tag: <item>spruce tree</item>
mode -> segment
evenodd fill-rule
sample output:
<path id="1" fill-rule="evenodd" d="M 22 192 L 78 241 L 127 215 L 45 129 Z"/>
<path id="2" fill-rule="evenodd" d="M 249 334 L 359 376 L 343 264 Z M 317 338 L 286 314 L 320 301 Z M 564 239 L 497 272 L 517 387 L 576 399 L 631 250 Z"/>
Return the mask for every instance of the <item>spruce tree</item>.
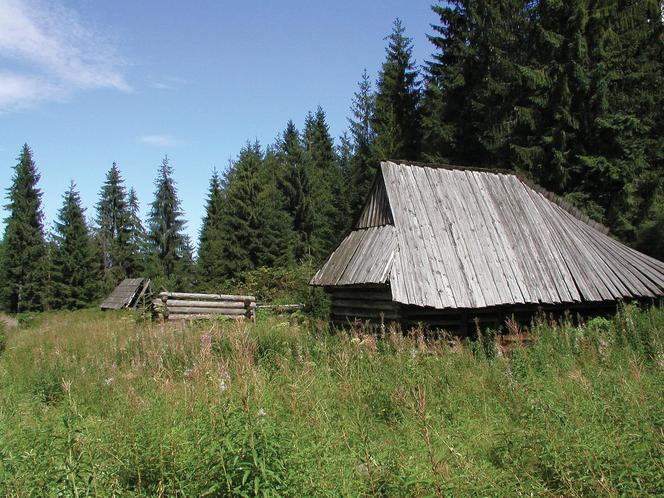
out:
<path id="1" fill-rule="evenodd" d="M 174 288 L 186 292 L 194 290 L 199 284 L 196 276 L 193 245 L 192 245 L 190 237 L 188 235 L 184 235 L 179 258 L 176 263 L 174 275 Z"/>
<path id="2" fill-rule="evenodd" d="M 111 288 L 128 275 L 127 266 L 131 257 L 129 245 L 128 214 L 127 196 L 120 170 L 115 161 L 106 175 L 106 179 L 99 193 L 99 200 L 96 206 L 97 235 L 103 263 L 105 288 Z"/>
<path id="3" fill-rule="evenodd" d="M 351 191 L 350 208 L 352 215 L 358 214 L 364 203 L 365 198 L 369 191 L 375 177 L 379 162 L 372 154 L 375 134 L 372 125 L 374 110 L 374 96 L 372 90 L 372 85 L 368 74 L 365 68 L 352 101 L 351 110 L 352 117 L 348 119 L 352 138 L 352 153 L 350 171 L 350 179 Z"/>
<path id="4" fill-rule="evenodd" d="M 616 233 L 627 239 L 635 238 L 638 248 L 660 259 L 664 258 L 660 240 L 664 234 L 664 180 L 661 173 L 664 169 L 664 22 L 661 2 L 654 0 L 638 0 L 634 2 L 610 3 L 608 24 L 600 33 L 605 35 L 603 58 L 605 63 L 594 71 L 594 87 L 601 89 L 595 93 L 603 96 L 604 111 L 593 130 L 592 143 L 611 164 L 600 183 L 595 179 L 602 169 L 595 169 L 595 177 L 588 178 L 587 185 L 596 184 L 601 195 L 599 201 L 606 212 L 606 221 Z M 611 192 L 618 202 L 610 200 Z M 602 80 L 601 72 L 609 76 Z"/>
<path id="5" fill-rule="evenodd" d="M 304 156 L 311 180 L 311 203 L 313 214 L 313 226 L 310 243 L 310 254 L 314 261 L 320 262 L 329 255 L 341 236 L 340 224 L 345 222 L 340 211 L 340 199 L 349 197 L 349 193 L 344 190 L 341 174 L 324 112 L 319 106 L 315 114 L 308 113 L 305 121 L 304 140 L 305 149 Z"/>
<path id="6" fill-rule="evenodd" d="M 63 196 L 63 205 L 58 214 L 58 219 L 55 223 L 55 232 L 53 238 L 54 245 L 50 259 L 51 300 L 50 305 L 54 308 L 76 309 L 90 305 L 97 296 L 98 288 L 98 275 L 92 238 L 84 216 L 84 210 L 81 206 L 80 197 L 72 181 L 68 190 Z"/>
<path id="7" fill-rule="evenodd" d="M 522 71 L 528 45 L 527 41 L 529 8 L 534 3 L 527 0 L 457 0 L 432 6 L 441 23 L 433 26 L 435 34 L 429 38 L 435 48 L 432 59 L 427 65 L 426 86 L 423 117 L 424 139 L 424 156 L 430 159 L 504 168 L 510 168 L 510 152 L 511 134 L 523 112 L 528 113 L 528 108 L 524 109 L 522 79 L 528 78 Z"/>
<path id="8" fill-rule="evenodd" d="M 180 272 L 190 272 L 194 269 L 178 262 L 186 255 L 186 239 L 183 231 L 185 226 L 175 183 L 172 177 L 173 170 L 169 163 L 167 155 L 165 156 L 160 167 L 155 184 L 156 188 L 149 217 L 148 245 L 149 243 L 151 273 L 164 285 L 173 286 Z"/>
<path id="9" fill-rule="evenodd" d="M 293 263 L 295 259 L 296 237 L 291 216 L 288 211 L 284 209 L 284 203 L 283 195 L 277 186 L 276 175 L 271 174 L 274 168 L 270 168 L 270 160 L 266 159 L 262 174 L 261 188 L 256 200 L 258 228 L 256 233 L 255 264 L 259 267 L 287 267 Z"/>
<path id="10" fill-rule="evenodd" d="M 212 291 L 219 288 L 223 280 L 225 272 L 225 264 L 222 260 L 222 255 L 224 240 L 224 235 L 222 230 L 224 211 L 224 198 L 221 179 L 215 169 L 210 180 L 205 214 L 200 231 L 197 265 L 198 279 L 202 289 Z"/>
<path id="11" fill-rule="evenodd" d="M 37 186 L 40 176 L 32 157 L 32 150 L 25 144 L 18 159 L 18 163 L 14 168 L 14 173 L 7 197 L 9 202 L 5 207 L 9 211 L 9 215 L 5 220 L 6 224 L 4 238 L 4 253 L 2 274 L 3 278 L 2 294 L 6 310 L 14 312 L 41 310 L 43 306 L 46 271 L 46 246 L 43 230 L 43 214 L 41 208 L 41 191 Z"/>
<path id="12" fill-rule="evenodd" d="M 339 172 L 340 182 L 337 189 L 338 195 L 338 205 L 339 215 L 335 229 L 338 238 L 346 234 L 351 225 L 354 218 L 352 206 L 357 191 L 357 187 L 353 181 L 353 155 L 354 149 L 352 141 L 347 132 L 345 130 L 339 138 L 339 144 L 336 149 L 337 168 Z"/>
<path id="13" fill-rule="evenodd" d="M 125 263 L 127 276 L 134 278 L 142 276 L 146 269 L 146 260 L 148 255 L 147 238 L 145 229 L 141 220 L 139 200 L 135 190 L 132 186 L 129 191 L 127 199 L 127 220 L 126 229 L 128 233 L 127 248 L 127 258 Z"/>
<path id="14" fill-rule="evenodd" d="M 396 19 L 391 33 L 387 38 L 386 58 L 379 73 L 372 124 L 375 134 L 373 149 L 374 155 L 379 159 L 402 159 L 417 160 L 420 155 L 421 141 L 420 88 L 415 62 L 412 58 L 412 40 L 405 35 L 405 28 L 400 20 Z"/>
<path id="15" fill-rule="evenodd" d="M 313 228 L 313 216 L 311 200 L 311 183 L 310 172 L 304 160 L 304 153 L 299 133 L 293 122 L 289 120 L 286 127 L 277 145 L 275 153 L 278 166 L 277 184 L 284 198 L 286 212 L 290 215 L 295 236 L 294 256 L 298 261 L 308 254 L 311 241 L 311 235 Z"/>
<path id="16" fill-rule="evenodd" d="M 223 273 L 228 278 L 237 278 L 244 272 L 255 268 L 258 263 L 258 241 L 257 236 L 260 225 L 258 206 L 256 202 L 261 192 L 259 173 L 263 158 L 260 145 L 256 142 L 244 146 L 235 162 L 231 164 L 225 175 L 224 196 L 224 205 L 221 229 L 223 236 L 222 252 L 220 256 L 220 261 L 223 266 Z"/>

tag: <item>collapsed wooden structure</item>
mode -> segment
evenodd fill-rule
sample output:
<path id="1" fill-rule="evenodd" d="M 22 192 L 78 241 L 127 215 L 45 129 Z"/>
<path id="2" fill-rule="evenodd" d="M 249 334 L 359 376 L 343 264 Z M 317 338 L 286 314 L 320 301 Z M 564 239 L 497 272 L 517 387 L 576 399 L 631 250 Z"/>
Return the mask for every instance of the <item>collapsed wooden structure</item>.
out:
<path id="1" fill-rule="evenodd" d="M 255 321 L 256 305 L 256 298 L 252 296 L 170 292 L 160 292 L 160 300 L 155 301 L 156 308 L 166 320 L 185 320 L 211 318 L 222 316 L 233 318 L 244 318 Z"/>
<path id="2" fill-rule="evenodd" d="M 451 166 L 439 166 L 383 162 L 354 229 L 342 242 L 312 279 L 311 284 L 324 287 L 332 299 L 332 321 L 343 324 L 356 319 L 393 321 L 408 326 L 419 322 L 463 333 L 470 327 L 501 325 L 508 316 L 525 320 L 540 311 L 581 313 L 613 309 L 618 300 L 662 297 L 664 286 L 664 263 L 625 246 L 608 235 L 608 229 L 590 219 L 561 199 L 512 173 Z"/>
<path id="3" fill-rule="evenodd" d="M 113 291 L 100 305 L 101 310 L 132 308 L 134 309 L 145 304 L 143 302 L 150 295 L 150 280 L 145 278 L 129 278 L 123 280 Z"/>

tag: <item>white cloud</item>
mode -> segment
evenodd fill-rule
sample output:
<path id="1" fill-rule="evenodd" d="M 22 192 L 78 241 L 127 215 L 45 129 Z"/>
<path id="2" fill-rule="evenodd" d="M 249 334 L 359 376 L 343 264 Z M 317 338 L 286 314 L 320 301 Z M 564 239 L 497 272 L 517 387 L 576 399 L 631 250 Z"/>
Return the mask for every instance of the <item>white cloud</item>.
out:
<path id="1" fill-rule="evenodd" d="M 150 134 L 139 137 L 139 142 L 152 146 L 165 147 L 175 147 L 179 146 L 184 145 L 183 141 L 176 139 L 169 135 L 155 134 Z"/>
<path id="2" fill-rule="evenodd" d="M 107 88 L 124 91 L 131 89 L 120 69 L 123 63 L 110 43 L 99 34 L 86 27 L 74 11 L 45 0 L 0 0 L 0 60 L 13 65 L 13 69 L 0 72 L 0 110 L 28 105 L 41 100 L 63 100 L 76 90 Z"/>
<path id="3" fill-rule="evenodd" d="M 174 90 L 179 87 L 187 83 L 185 79 L 179 77 L 173 76 L 167 76 L 162 79 L 154 82 L 151 84 L 152 88 L 160 90 Z"/>

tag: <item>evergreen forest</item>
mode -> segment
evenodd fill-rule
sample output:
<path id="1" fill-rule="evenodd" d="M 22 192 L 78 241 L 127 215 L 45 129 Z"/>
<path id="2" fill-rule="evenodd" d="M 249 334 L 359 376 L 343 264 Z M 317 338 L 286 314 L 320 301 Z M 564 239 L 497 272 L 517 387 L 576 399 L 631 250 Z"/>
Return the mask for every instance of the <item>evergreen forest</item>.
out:
<path id="1" fill-rule="evenodd" d="M 6 197 L 7 214 L 0 252 L 1 307 L 10 312 L 84 308 L 106 294 L 124 277 L 150 276 L 156 288 L 221 292 L 253 285 L 271 277 L 282 281 L 312 274 L 353 225 L 381 161 L 389 159 L 451 164 L 515 171 L 559 195 L 611 230 L 614 237 L 656 258 L 664 259 L 664 28 L 662 1 L 646 0 L 453 0 L 432 4 L 429 58 L 417 62 L 407 28 L 398 18 L 387 32 L 384 60 L 377 74 L 359 73 L 357 89 L 349 99 L 347 130 L 339 137 L 332 137 L 325 110 L 318 106 L 305 116 L 301 130 L 289 120 L 271 144 L 247 141 L 225 170 L 211 172 L 198 240 L 189 240 L 170 158 L 155 159 L 154 195 L 145 220 L 135 191 L 123 178 L 121 166 L 113 163 L 98 190 L 98 202 L 87 211 L 73 182 L 63 195 L 61 208 L 50 232 L 46 230 L 39 183 L 38 144 L 21 146 Z"/>

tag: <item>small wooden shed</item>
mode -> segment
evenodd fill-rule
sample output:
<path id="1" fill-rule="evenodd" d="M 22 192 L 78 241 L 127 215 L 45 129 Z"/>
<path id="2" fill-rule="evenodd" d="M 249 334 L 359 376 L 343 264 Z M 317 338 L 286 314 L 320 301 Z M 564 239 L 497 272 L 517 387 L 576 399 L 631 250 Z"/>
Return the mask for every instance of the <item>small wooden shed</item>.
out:
<path id="1" fill-rule="evenodd" d="M 312 279 L 311 284 L 324 287 L 331 297 L 333 322 L 344 323 L 357 319 L 395 321 L 407 326 L 421 322 L 463 333 L 475 324 L 497 326 L 508 317 L 527 319 L 539 311 L 561 312 L 568 310 L 581 313 L 614 309 L 618 300 L 660 297 L 664 292 L 664 263 L 630 248 L 611 237 L 607 228 L 595 222 L 558 197 L 512 173 L 461 167 L 383 162 L 355 226 Z"/>
<path id="2" fill-rule="evenodd" d="M 150 280 L 145 278 L 129 278 L 123 280 L 113 291 L 100 305 L 101 310 L 132 308 L 137 308 L 144 305 L 143 301 L 145 297 L 150 294 Z"/>

